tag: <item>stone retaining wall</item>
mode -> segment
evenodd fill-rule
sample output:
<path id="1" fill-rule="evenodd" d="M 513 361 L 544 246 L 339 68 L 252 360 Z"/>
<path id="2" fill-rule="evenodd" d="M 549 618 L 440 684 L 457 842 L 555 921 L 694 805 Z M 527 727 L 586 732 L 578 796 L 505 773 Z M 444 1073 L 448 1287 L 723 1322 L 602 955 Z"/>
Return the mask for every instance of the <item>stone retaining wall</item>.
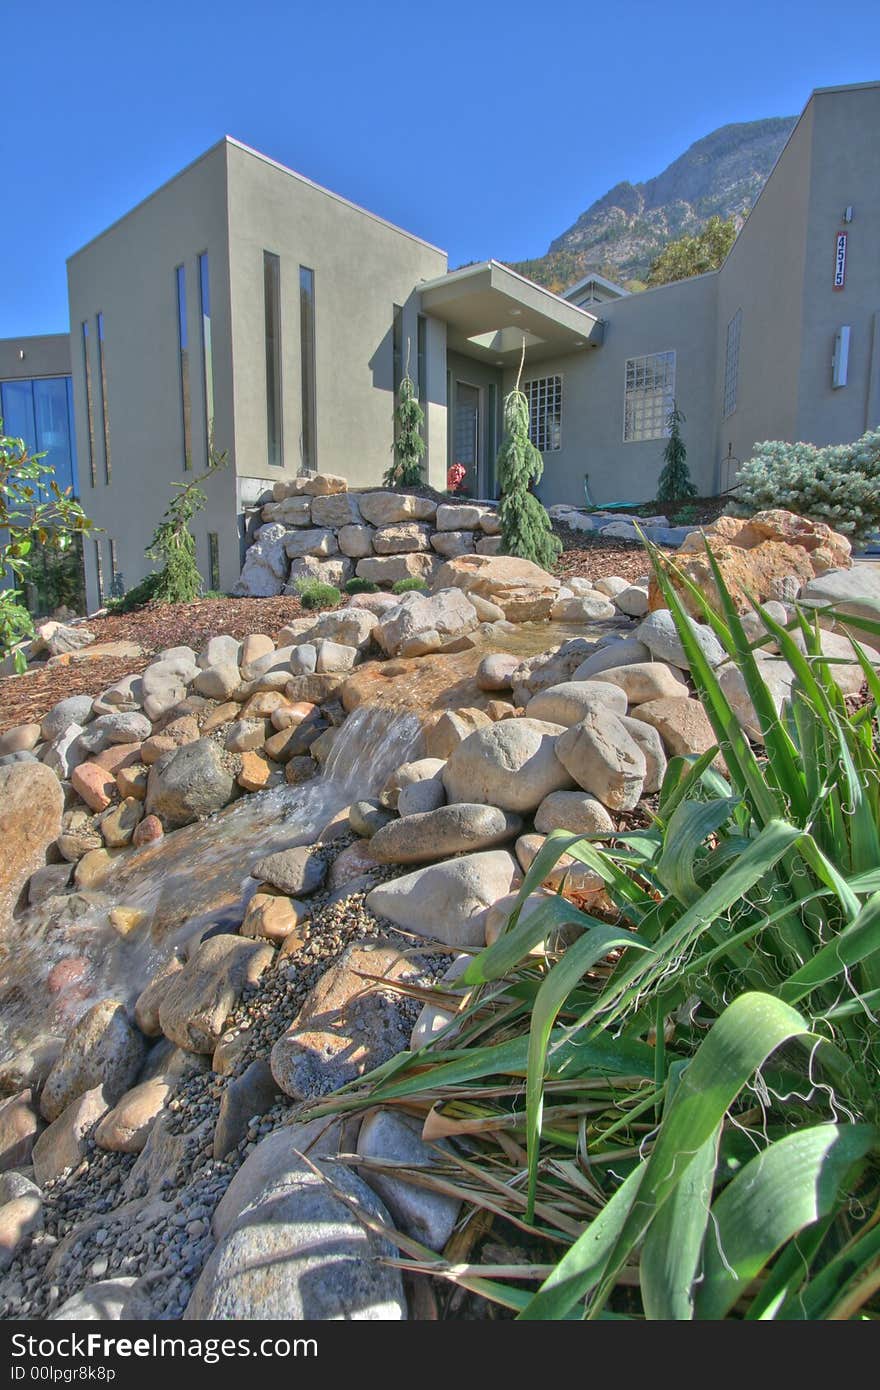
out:
<path id="1" fill-rule="evenodd" d="M 343 478 L 325 474 L 276 482 L 271 500 L 263 504 L 254 543 L 248 549 L 236 594 L 257 597 L 296 593 L 296 581 L 314 578 L 340 587 L 355 576 L 384 586 L 404 579 L 416 576 L 430 582 L 440 562 L 466 553 L 497 554 L 500 548 L 500 524 L 494 506 L 466 501 L 437 503 L 430 498 L 389 490 L 349 491 Z"/>

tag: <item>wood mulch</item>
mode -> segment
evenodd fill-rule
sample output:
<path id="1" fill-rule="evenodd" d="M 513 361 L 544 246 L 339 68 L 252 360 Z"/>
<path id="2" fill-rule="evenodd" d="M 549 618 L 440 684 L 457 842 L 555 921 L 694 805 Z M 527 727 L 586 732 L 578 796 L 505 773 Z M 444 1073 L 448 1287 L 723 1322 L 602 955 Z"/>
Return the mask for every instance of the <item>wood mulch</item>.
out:
<path id="1" fill-rule="evenodd" d="M 575 531 L 557 524 L 553 529 L 562 541 L 564 549 L 554 570 L 561 579 L 583 577 L 593 581 L 614 575 L 632 582 L 649 571 L 651 565 L 640 542 L 612 541 L 592 533 Z"/>
<path id="2" fill-rule="evenodd" d="M 87 625 L 98 643 L 124 641 L 137 643 L 144 653 L 140 659 L 112 657 L 91 660 L 85 647 L 85 659 L 34 666 L 24 676 L 0 678 L 0 733 L 17 724 L 39 721 L 60 699 L 79 694 L 95 695 L 126 675 L 143 671 L 159 651 L 175 645 L 187 645 L 198 651 L 210 637 L 223 633 L 242 638 L 253 632 L 263 632 L 274 638 L 281 628 L 304 613 L 298 599 L 284 596 L 276 598 L 229 598 L 204 600 L 190 604 L 151 604 L 136 612 L 88 618 Z"/>

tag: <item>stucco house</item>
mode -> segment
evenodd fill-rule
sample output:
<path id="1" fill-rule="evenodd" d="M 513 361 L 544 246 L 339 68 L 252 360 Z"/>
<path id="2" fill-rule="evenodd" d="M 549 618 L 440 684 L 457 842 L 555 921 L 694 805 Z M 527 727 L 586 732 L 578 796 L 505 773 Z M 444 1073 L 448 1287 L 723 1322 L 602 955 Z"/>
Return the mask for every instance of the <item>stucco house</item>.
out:
<path id="1" fill-rule="evenodd" d="M 841 443 L 880 423 L 880 82 L 814 91 L 721 270 L 634 295 L 593 274 L 557 296 L 493 260 L 448 272 L 446 253 L 230 138 L 226 137 L 68 261 L 72 390 L 80 496 L 102 533 L 86 545 L 87 598 L 95 606 L 113 582 L 134 585 L 149 568 L 143 553 L 174 483 L 202 470 L 213 447 L 228 454 L 229 466 L 212 479 L 197 538 L 200 566 L 210 587 L 231 589 L 241 568 L 247 511 L 274 481 L 315 469 L 343 474 L 353 487 L 378 485 L 392 455 L 394 394 L 407 365 L 425 411 L 426 481 L 443 489 L 449 463 L 464 463 L 472 495 L 493 497 L 503 398 L 515 382 L 523 339 L 532 435 L 546 462 L 540 493 L 545 503 L 582 503 L 586 473 L 594 500 L 650 500 L 660 472 L 668 409 L 675 398 L 685 415 L 689 465 L 701 494 L 728 488 L 756 441 L 771 438 Z M 0 344 L 0 374 L 18 345 Z"/>

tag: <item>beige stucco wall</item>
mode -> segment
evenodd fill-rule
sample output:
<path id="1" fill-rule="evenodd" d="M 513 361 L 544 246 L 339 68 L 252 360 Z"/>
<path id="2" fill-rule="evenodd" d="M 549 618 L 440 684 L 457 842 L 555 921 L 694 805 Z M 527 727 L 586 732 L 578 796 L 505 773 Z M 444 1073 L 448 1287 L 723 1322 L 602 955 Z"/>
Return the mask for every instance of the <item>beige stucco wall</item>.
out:
<path id="1" fill-rule="evenodd" d="M 70 336 L 65 333 L 16 338 L 0 339 L 0 381 L 70 375 Z"/>
<path id="2" fill-rule="evenodd" d="M 403 306 L 403 359 L 410 341 L 410 375 L 417 378 L 417 284 L 446 272 L 446 254 L 232 142 L 228 145 L 231 294 L 235 365 L 234 394 L 239 475 L 271 481 L 300 471 L 302 425 L 299 266 L 309 267 L 315 274 L 317 465 L 320 470 L 342 474 L 352 486 L 378 484 L 390 462 L 393 433 L 392 346 L 393 305 Z M 268 465 L 263 270 L 264 249 L 280 257 L 284 469 Z M 445 335 L 441 323 L 429 323 L 428 380 L 428 448 L 432 474 L 445 468 Z"/>
<path id="3" fill-rule="evenodd" d="M 795 437 L 821 444 L 854 440 L 868 428 L 880 425 L 880 401 L 877 394 L 876 375 L 880 349 L 875 327 L 880 305 L 880 86 L 860 90 L 815 93 L 810 106 L 812 118 L 812 178 L 810 183 L 804 272 L 801 359 Z M 847 386 L 832 389 L 831 359 L 836 331 L 845 324 L 851 328 Z M 837 292 L 832 287 L 836 233 L 843 230 L 848 233 L 845 287 Z M 846 225 L 841 218 L 847 205 L 853 208 L 853 221 Z"/>
<path id="4" fill-rule="evenodd" d="M 601 313 L 606 325 L 602 346 L 530 365 L 527 356 L 523 379 L 559 374 L 563 376 L 562 449 L 544 455 L 545 471 L 539 492 L 546 505 L 561 503 L 584 505 L 583 473 L 589 473 L 591 493 L 595 501 L 647 501 L 653 497 L 663 462 L 664 439 L 632 442 L 623 441 L 625 366 L 628 357 L 676 350 L 676 398 L 687 419 L 683 429 L 691 473 L 701 492 L 709 490 L 714 464 L 714 429 L 713 402 L 716 275 L 707 275 L 602 304 Z M 512 389 L 515 373 L 505 372 L 504 391 Z"/>
<path id="5" fill-rule="evenodd" d="M 171 484 L 191 477 L 184 471 L 179 369 L 176 266 L 186 266 L 194 472 L 203 470 L 206 458 L 198 257 L 206 249 L 209 255 L 213 351 L 216 446 L 229 452 L 231 465 L 207 483 L 208 506 L 194 522 L 199 568 L 208 580 L 208 532 L 218 533 L 222 587 L 232 587 L 240 568 L 235 499 L 232 369 L 226 216 L 226 142 L 222 142 L 67 261 L 79 473 L 83 506 L 99 527 L 106 587 L 110 581 L 109 540 L 114 538 L 125 587 L 131 587 L 152 568 L 143 553 L 172 495 Z M 105 484 L 95 315 L 103 311 L 112 478 Z M 81 323 L 89 320 L 97 484 L 90 486 Z M 92 609 L 98 601 L 93 544 L 85 543 L 88 604 Z"/>
<path id="6" fill-rule="evenodd" d="M 718 427 L 716 456 L 719 464 L 718 486 L 726 487 L 728 470 L 723 461 L 730 445 L 733 456 L 744 463 L 756 441 L 778 438 L 796 439 L 798 386 L 811 154 L 812 110 L 808 107 L 788 142 L 718 276 L 717 367 L 714 396 Z M 740 308 L 742 312 L 737 408 L 725 420 L 721 419 L 728 324 Z M 736 477 L 736 465 L 730 471 L 730 484 Z"/>

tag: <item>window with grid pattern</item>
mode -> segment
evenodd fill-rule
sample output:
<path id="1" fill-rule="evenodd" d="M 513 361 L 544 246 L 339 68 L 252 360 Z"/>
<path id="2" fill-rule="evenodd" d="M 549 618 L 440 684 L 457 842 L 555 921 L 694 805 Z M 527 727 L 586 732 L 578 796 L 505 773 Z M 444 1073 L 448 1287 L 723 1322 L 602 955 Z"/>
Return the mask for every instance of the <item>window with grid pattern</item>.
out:
<path id="1" fill-rule="evenodd" d="M 727 418 L 736 409 L 737 403 L 742 310 L 740 308 L 728 324 L 727 333 L 723 402 L 723 418 Z"/>
<path id="2" fill-rule="evenodd" d="M 562 376 L 552 376 L 525 382 L 523 388 L 527 397 L 529 408 L 529 429 L 531 442 L 542 453 L 561 450 L 562 390 Z"/>
<path id="3" fill-rule="evenodd" d="M 668 435 L 668 415 L 674 404 L 675 392 L 675 351 L 669 351 L 627 359 L 625 369 L 624 441 L 638 441 L 662 438 Z"/>

